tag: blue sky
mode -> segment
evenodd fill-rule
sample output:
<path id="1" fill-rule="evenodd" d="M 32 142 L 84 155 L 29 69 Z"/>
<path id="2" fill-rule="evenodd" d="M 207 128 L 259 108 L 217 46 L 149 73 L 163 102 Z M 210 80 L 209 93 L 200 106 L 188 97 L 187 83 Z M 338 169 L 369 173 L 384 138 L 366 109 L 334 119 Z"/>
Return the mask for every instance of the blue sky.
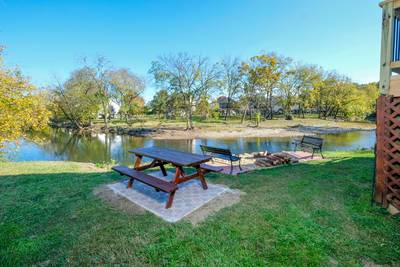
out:
<path id="1" fill-rule="evenodd" d="M 115 67 L 127 67 L 148 80 L 148 88 L 144 95 L 146 100 L 151 99 L 154 89 L 147 74 L 151 61 L 163 54 L 185 52 L 207 56 L 213 61 L 228 56 L 237 56 L 244 60 L 262 51 L 273 52 L 292 57 L 302 62 L 320 65 L 347 75 L 357 82 L 378 81 L 379 75 L 380 34 L 381 11 L 378 5 L 379 1 L 371 0 L 289 0 L 282 1 L 272 0 L 155 0 L 129 1 L 39 1 L 22 1 L 0 0 L 0 44 L 6 46 L 5 61 L 8 66 L 19 66 L 25 74 L 31 77 L 33 83 L 41 87 L 55 82 L 54 76 L 64 80 L 74 68 L 79 67 L 80 59 L 85 56 L 92 58 L 99 54 L 106 56 Z"/>

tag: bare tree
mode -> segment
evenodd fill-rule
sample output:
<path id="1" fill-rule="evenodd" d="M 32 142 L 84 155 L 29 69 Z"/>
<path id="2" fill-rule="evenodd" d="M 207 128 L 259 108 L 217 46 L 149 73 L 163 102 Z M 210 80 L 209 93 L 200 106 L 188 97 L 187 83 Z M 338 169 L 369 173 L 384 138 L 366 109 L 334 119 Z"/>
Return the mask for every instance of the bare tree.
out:
<path id="1" fill-rule="evenodd" d="M 111 91 L 111 87 L 108 79 L 109 65 L 109 61 L 105 57 L 101 56 L 97 56 L 93 64 L 90 64 L 86 58 L 83 59 L 84 67 L 91 77 L 93 82 L 96 84 L 96 88 L 97 90 L 96 95 L 100 103 L 103 116 L 104 123 L 106 128 L 108 128 L 108 122 L 110 102 L 112 94 Z"/>
<path id="2" fill-rule="evenodd" d="M 238 58 L 230 59 L 232 58 L 227 58 L 221 61 L 222 69 L 222 86 L 227 98 L 227 103 L 225 115 L 225 121 L 230 114 L 233 102 L 240 92 L 242 88 L 242 78 L 241 63 Z"/>
<path id="3" fill-rule="evenodd" d="M 112 98 L 120 107 L 120 111 L 121 119 L 124 114 L 126 121 L 130 112 L 134 108 L 138 101 L 140 101 L 140 96 L 145 88 L 145 84 L 144 80 L 127 69 L 123 68 L 121 69 L 108 71 L 107 75 L 108 81 L 110 85 L 112 93 Z"/>
<path id="4" fill-rule="evenodd" d="M 153 76 L 157 86 L 161 88 L 166 88 L 170 91 L 179 95 L 184 103 L 182 103 L 186 120 L 186 129 L 189 130 L 193 129 L 193 110 L 203 95 L 207 95 L 216 85 L 218 81 L 219 72 L 215 64 L 210 64 L 207 58 L 199 56 L 194 56 L 184 53 L 180 53 L 175 55 L 162 56 L 152 63 L 151 69 L 149 71 Z"/>

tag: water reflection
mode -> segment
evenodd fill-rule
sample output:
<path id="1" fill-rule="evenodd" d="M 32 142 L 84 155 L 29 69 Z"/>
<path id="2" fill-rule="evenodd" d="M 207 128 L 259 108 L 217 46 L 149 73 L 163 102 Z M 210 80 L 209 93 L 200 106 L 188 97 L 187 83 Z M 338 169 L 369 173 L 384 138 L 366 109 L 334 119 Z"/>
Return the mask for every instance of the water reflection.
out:
<path id="1" fill-rule="evenodd" d="M 128 150 L 139 147 L 156 146 L 171 148 L 190 152 L 201 153 L 199 144 L 230 148 L 234 153 L 251 152 L 266 150 L 273 152 L 293 149 L 292 141 L 297 138 L 242 138 L 220 139 L 165 140 L 155 140 L 148 138 L 125 136 L 110 134 L 84 135 L 76 135 L 70 132 L 61 130 L 52 130 L 46 133 L 43 133 L 39 136 L 47 140 L 44 144 L 36 144 L 26 141 L 22 141 L 18 149 L 14 150 L 12 145 L 9 146 L 7 156 L 10 160 L 19 161 L 42 160 L 63 160 L 98 163 L 99 162 L 108 162 L 112 159 L 119 163 L 126 164 L 132 162 L 132 155 L 128 154 Z M 350 150 L 364 148 L 373 148 L 375 141 L 375 131 L 356 131 L 345 133 L 320 135 L 325 139 L 324 150 Z"/>

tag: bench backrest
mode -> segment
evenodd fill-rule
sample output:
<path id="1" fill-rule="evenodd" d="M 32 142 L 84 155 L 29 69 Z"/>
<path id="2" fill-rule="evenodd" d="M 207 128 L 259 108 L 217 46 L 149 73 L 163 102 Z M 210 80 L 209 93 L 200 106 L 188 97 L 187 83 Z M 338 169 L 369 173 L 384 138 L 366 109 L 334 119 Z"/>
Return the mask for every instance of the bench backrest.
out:
<path id="1" fill-rule="evenodd" d="M 319 137 L 309 136 L 303 136 L 302 141 L 302 143 L 314 145 L 315 146 L 322 147 L 323 141 L 323 139 Z"/>
<path id="2" fill-rule="evenodd" d="M 212 153 L 224 155 L 232 156 L 232 154 L 230 150 L 228 149 L 212 147 L 203 145 L 200 145 L 201 149 L 203 153 Z"/>

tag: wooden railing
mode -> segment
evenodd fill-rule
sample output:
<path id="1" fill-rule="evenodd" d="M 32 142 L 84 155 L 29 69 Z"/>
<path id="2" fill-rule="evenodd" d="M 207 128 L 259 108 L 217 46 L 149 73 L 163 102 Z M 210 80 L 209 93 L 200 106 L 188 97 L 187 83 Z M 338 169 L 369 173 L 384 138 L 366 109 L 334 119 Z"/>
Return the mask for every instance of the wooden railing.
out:
<path id="1" fill-rule="evenodd" d="M 395 14 L 393 22 L 394 23 L 393 28 L 393 43 L 392 52 L 393 50 L 392 56 L 392 60 L 393 62 L 400 61 L 400 13 L 399 15 L 400 11 L 398 8 L 395 12 L 396 16 Z"/>

